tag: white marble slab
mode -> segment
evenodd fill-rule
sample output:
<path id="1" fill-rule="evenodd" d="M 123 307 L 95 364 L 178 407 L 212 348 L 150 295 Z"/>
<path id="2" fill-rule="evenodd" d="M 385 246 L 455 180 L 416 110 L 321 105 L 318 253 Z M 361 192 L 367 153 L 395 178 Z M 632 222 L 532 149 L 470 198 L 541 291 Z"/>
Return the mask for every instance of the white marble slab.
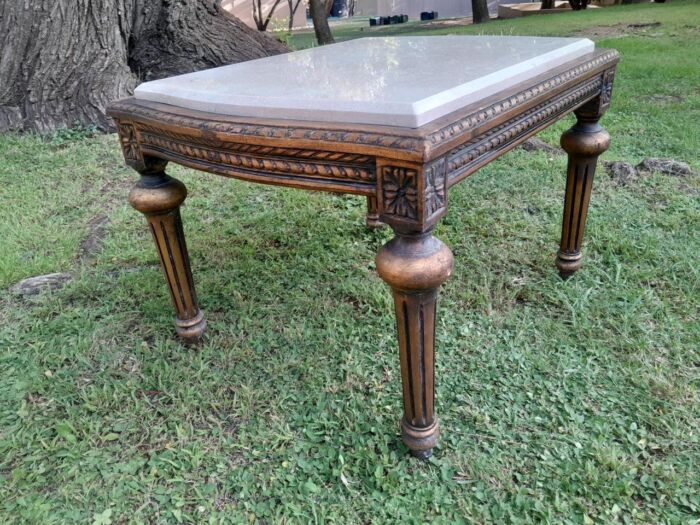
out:
<path id="1" fill-rule="evenodd" d="M 135 91 L 135 98 L 165 103 L 185 108 L 227 115 L 389 125 L 407 127 L 417 127 L 593 51 L 595 46 L 589 39 L 506 36 L 425 36 L 405 37 L 365 38 L 212 69 L 141 84 Z"/>

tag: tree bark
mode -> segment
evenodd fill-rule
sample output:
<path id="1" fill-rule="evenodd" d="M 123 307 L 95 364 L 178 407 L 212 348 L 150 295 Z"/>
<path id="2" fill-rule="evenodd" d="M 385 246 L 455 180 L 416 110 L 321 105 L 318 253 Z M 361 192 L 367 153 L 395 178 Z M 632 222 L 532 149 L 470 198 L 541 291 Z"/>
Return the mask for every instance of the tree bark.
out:
<path id="1" fill-rule="evenodd" d="M 334 40 L 328 23 L 327 14 L 323 0 L 309 0 L 310 11 L 318 44 L 323 45 L 334 43 Z"/>
<path id="2" fill-rule="evenodd" d="M 27 1 L 5 0 L 0 2 L 0 131 L 11 129 L 47 132 L 57 128 L 79 125 L 94 125 L 103 130 L 111 129 L 111 123 L 103 112 L 109 102 L 130 95 L 139 82 L 266 56 L 286 51 L 286 47 L 268 36 L 249 28 L 220 8 L 218 0 L 38 0 Z"/>
<path id="3" fill-rule="evenodd" d="M 488 9 L 487 0 L 472 0 L 473 23 L 477 24 L 481 23 L 490 22 L 490 17 Z"/>

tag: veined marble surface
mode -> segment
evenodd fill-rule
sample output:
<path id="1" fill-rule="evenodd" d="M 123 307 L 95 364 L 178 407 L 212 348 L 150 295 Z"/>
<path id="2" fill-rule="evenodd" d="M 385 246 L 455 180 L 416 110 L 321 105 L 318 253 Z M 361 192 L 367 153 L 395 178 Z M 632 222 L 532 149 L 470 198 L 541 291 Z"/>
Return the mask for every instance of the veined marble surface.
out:
<path id="1" fill-rule="evenodd" d="M 414 128 L 594 51 L 594 44 L 589 39 L 509 36 L 424 36 L 420 37 L 386 37 L 364 38 L 143 83 L 135 91 L 135 98 L 213 113 L 237 116 L 389 125 Z"/>

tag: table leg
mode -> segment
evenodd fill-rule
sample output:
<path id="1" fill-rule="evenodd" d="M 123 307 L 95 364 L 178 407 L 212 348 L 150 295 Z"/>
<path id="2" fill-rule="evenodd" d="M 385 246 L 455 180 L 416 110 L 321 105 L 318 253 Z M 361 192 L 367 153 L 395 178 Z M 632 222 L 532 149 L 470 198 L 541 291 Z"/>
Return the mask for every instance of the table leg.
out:
<path id="1" fill-rule="evenodd" d="M 594 175 L 598 158 L 609 146 L 611 136 L 597 123 L 600 116 L 583 111 L 576 111 L 577 123 L 562 135 L 561 144 L 568 155 L 568 164 L 561 241 L 556 260 L 556 264 L 563 278 L 567 278 L 580 268 L 582 260 L 581 248 Z"/>
<path id="2" fill-rule="evenodd" d="M 198 306 L 182 224 L 179 208 L 186 197 L 187 191 L 183 183 L 165 174 L 163 162 L 141 171 L 141 178 L 132 189 L 129 195 L 129 201 L 132 206 L 146 216 L 161 261 L 161 265 L 168 284 L 172 302 L 176 311 L 175 321 L 177 334 L 186 342 L 194 341 L 203 334 L 206 324 L 203 313 Z"/>
<path id="3" fill-rule="evenodd" d="M 377 270 L 381 278 L 392 287 L 396 314 L 403 392 L 404 415 L 401 421 L 402 439 L 414 456 L 424 459 L 430 457 L 439 437 L 439 424 L 435 414 L 434 392 L 435 388 L 435 349 L 436 299 L 440 285 L 447 280 L 451 272 L 453 258 L 450 249 L 429 232 L 406 235 L 396 232 L 396 236 L 380 249 L 376 258 Z"/>
<path id="4" fill-rule="evenodd" d="M 372 229 L 376 229 L 383 228 L 384 224 L 379 218 L 378 205 L 376 196 L 367 196 L 367 206 L 366 223 L 367 227 Z"/>

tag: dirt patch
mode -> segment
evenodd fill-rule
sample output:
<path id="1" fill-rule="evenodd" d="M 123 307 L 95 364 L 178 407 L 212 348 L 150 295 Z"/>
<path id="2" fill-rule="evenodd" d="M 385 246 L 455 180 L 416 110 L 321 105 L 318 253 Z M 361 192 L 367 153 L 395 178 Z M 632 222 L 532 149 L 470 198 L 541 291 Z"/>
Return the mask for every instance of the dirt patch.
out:
<path id="1" fill-rule="evenodd" d="M 662 24 L 659 22 L 655 22 L 651 23 L 645 23 L 629 24 L 628 27 L 635 30 L 644 29 L 646 29 L 660 26 Z"/>
<path id="2" fill-rule="evenodd" d="M 684 177 L 697 176 L 698 174 L 693 171 L 688 164 L 673 159 L 655 158 L 647 158 L 635 167 L 640 174 L 646 174 L 655 172 L 659 172 L 665 175 L 677 177 Z"/>
<path id="3" fill-rule="evenodd" d="M 89 229 L 87 237 L 80 244 L 77 259 L 82 264 L 88 263 L 100 250 L 106 233 L 106 228 L 110 221 L 110 215 L 113 209 L 123 202 L 131 185 L 129 181 L 125 181 L 117 182 L 109 181 L 100 188 L 102 207 L 103 213 L 97 215 L 90 220 L 88 224 Z"/>
<path id="4" fill-rule="evenodd" d="M 684 183 L 680 183 L 678 187 L 680 190 L 692 196 L 700 196 L 700 190 L 689 185 Z"/>
<path id="5" fill-rule="evenodd" d="M 656 22 L 652 23 L 648 23 L 626 24 L 622 23 L 608 26 L 600 26 L 586 29 L 573 33 L 577 36 L 584 36 L 598 39 L 625 36 L 631 34 L 643 34 L 661 26 L 661 22 Z"/>
<path id="6" fill-rule="evenodd" d="M 560 147 L 554 146 L 536 137 L 532 137 L 527 140 L 520 145 L 525 150 L 530 152 L 535 151 L 541 151 L 551 155 L 561 155 L 565 153 Z"/>
<path id="7" fill-rule="evenodd" d="M 81 242 L 79 249 L 79 259 L 81 262 L 85 262 L 98 252 L 101 247 L 105 234 L 105 228 L 109 221 L 109 218 L 105 215 L 100 215 L 95 217 L 90 221 L 89 226 L 90 228 L 88 236 Z"/>
<path id="8" fill-rule="evenodd" d="M 638 179 L 638 173 L 634 166 L 628 163 L 620 161 L 611 161 L 613 162 L 604 161 L 603 165 L 608 174 L 615 183 L 620 186 L 626 186 L 635 183 Z"/>
<path id="9" fill-rule="evenodd" d="M 672 177 L 681 178 L 697 177 L 699 174 L 692 170 L 688 164 L 673 159 L 653 158 L 646 158 L 636 166 L 620 161 L 603 161 L 604 168 L 616 185 L 623 186 L 628 186 L 636 183 L 643 177 L 656 172 Z M 696 190 L 691 186 L 684 183 L 682 189 L 692 194 Z"/>
<path id="10" fill-rule="evenodd" d="M 653 103 L 658 104 L 675 104 L 684 102 L 685 99 L 681 95 L 661 94 L 654 94 L 645 98 Z"/>

